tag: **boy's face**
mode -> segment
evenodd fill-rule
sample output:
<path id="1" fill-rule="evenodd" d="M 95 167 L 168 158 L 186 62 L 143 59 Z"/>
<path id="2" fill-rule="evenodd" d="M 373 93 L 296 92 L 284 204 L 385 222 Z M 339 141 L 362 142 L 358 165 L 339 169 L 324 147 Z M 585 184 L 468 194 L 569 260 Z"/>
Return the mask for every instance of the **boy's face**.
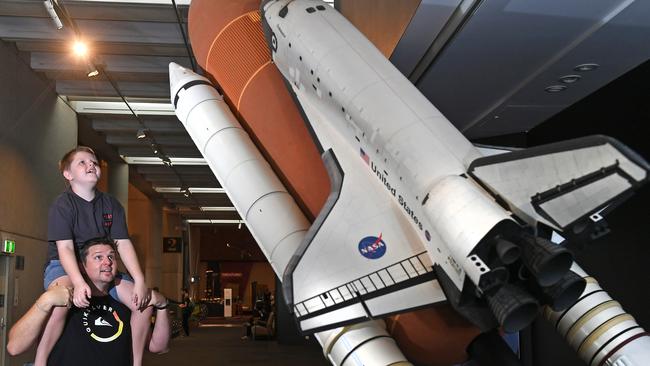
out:
<path id="1" fill-rule="evenodd" d="M 89 248 L 88 253 L 83 263 L 84 270 L 88 276 L 89 280 L 97 285 L 111 283 L 115 278 L 117 271 L 116 254 L 114 249 L 110 245 L 98 244 Z"/>
<path id="2" fill-rule="evenodd" d="M 84 183 L 96 185 L 100 177 L 101 173 L 97 158 L 92 154 L 84 151 L 76 152 L 68 170 L 65 170 L 63 174 L 66 179 L 72 184 L 84 184 Z"/>

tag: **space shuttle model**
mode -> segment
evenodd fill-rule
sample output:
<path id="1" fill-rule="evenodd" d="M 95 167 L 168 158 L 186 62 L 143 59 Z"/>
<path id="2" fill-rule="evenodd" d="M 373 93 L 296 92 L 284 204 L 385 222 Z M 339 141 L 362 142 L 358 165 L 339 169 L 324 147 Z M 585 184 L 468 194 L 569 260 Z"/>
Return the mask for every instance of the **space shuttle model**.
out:
<path id="1" fill-rule="evenodd" d="M 612 138 L 596 136 L 485 158 L 370 42 L 336 11 L 315 0 L 279 1 L 265 1 L 261 7 L 264 29 L 273 58 L 320 144 L 333 188 L 326 205 L 284 273 L 283 287 L 303 331 L 310 332 L 446 301 L 482 329 L 500 326 L 507 331 L 519 331 L 533 320 L 541 303 L 559 312 L 576 302 L 585 287 L 585 281 L 571 270 L 572 256 L 564 247 L 553 244 L 542 233 L 551 230 L 566 232 L 583 226 L 648 180 L 649 165 L 639 156 Z"/>
<path id="2" fill-rule="evenodd" d="M 519 331 L 532 322 L 543 305 L 547 316 L 590 366 L 621 360 L 632 366 L 650 363 L 650 336 L 576 264 L 567 248 L 550 242 L 550 233 L 557 232 L 569 236 L 590 231 L 604 215 L 648 180 L 649 164 L 621 143 L 605 136 L 594 136 L 492 156 L 484 156 L 357 30 L 335 10 L 316 0 L 266 0 L 260 5 L 261 20 L 272 59 L 301 112 L 319 148 L 329 176 L 331 191 L 323 208 L 310 226 L 279 181 L 268 164 L 260 163 L 253 143 L 224 110 L 223 102 L 205 78 L 171 65 L 172 99 L 178 115 L 248 225 L 277 274 L 281 272 L 284 294 L 302 332 L 323 334 L 340 327 L 445 302 L 483 331 L 499 327 L 508 332 Z M 281 219 L 293 224 L 280 225 Z"/>

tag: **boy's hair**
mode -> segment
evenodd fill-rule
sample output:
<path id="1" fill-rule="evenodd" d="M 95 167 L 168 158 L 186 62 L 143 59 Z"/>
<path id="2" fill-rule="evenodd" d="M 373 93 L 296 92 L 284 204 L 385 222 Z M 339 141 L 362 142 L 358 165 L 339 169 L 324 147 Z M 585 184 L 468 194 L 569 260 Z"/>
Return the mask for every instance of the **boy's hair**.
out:
<path id="1" fill-rule="evenodd" d="M 113 250 L 117 251 L 117 247 L 116 242 L 112 239 L 108 237 L 102 237 L 90 239 L 83 243 L 79 250 L 80 259 L 82 263 L 85 263 L 86 257 L 88 254 L 89 249 L 93 246 L 98 245 L 107 245 L 111 246 Z"/>
<path id="2" fill-rule="evenodd" d="M 96 157 L 95 153 L 90 147 L 82 146 L 77 146 L 77 147 L 69 151 L 63 156 L 59 162 L 59 169 L 61 173 L 69 169 L 76 153 L 81 152 L 86 152 L 91 154 Z"/>

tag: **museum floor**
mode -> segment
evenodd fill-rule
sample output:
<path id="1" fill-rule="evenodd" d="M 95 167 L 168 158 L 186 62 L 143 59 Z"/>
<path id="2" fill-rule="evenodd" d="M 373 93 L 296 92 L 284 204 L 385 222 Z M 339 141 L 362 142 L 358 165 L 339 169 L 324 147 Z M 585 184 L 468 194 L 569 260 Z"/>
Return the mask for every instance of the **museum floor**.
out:
<path id="1" fill-rule="evenodd" d="M 172 339 L 170 350 L 167 354 L 159 355 L 145 354 L 144 366 L 186 366 L 209 365 L 284 365 L 289 366 L 296 365 L 330 365 L 325 359 L 320 348 L 316 345 L 307 346 L 281 345 L 271 340 L 242 340 L 241 337 L 246 333 L 242 325 L 237 325 L 230 327 L 193 327 L 190 331 L 190 337 L 177 337 Z"/>

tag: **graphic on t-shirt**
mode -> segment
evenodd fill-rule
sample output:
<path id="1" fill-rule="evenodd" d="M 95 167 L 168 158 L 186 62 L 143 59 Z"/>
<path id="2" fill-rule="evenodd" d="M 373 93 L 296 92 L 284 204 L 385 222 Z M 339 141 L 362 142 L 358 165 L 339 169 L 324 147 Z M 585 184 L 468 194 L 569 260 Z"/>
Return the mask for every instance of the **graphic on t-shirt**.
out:
<path id="1" fill-rule="evenodd" d="M 98 326 L 107 326 L 111 327 L 113 326 L 101 317 L 98 317 L 95 321 L 95 325 Z"/>
<path id="2" fill-rule="evenodd" d="M 100 305 L 94 305 L 84 310 L 82 318 L 82 323 L 87 334 L 89 334 L 91 338 L 99 342 L 106 343 L 111 342 L 119 338 L 123 331 L 123 327 L 124 325 L 117 312 L 111 306 L 99 304 Z"/>

